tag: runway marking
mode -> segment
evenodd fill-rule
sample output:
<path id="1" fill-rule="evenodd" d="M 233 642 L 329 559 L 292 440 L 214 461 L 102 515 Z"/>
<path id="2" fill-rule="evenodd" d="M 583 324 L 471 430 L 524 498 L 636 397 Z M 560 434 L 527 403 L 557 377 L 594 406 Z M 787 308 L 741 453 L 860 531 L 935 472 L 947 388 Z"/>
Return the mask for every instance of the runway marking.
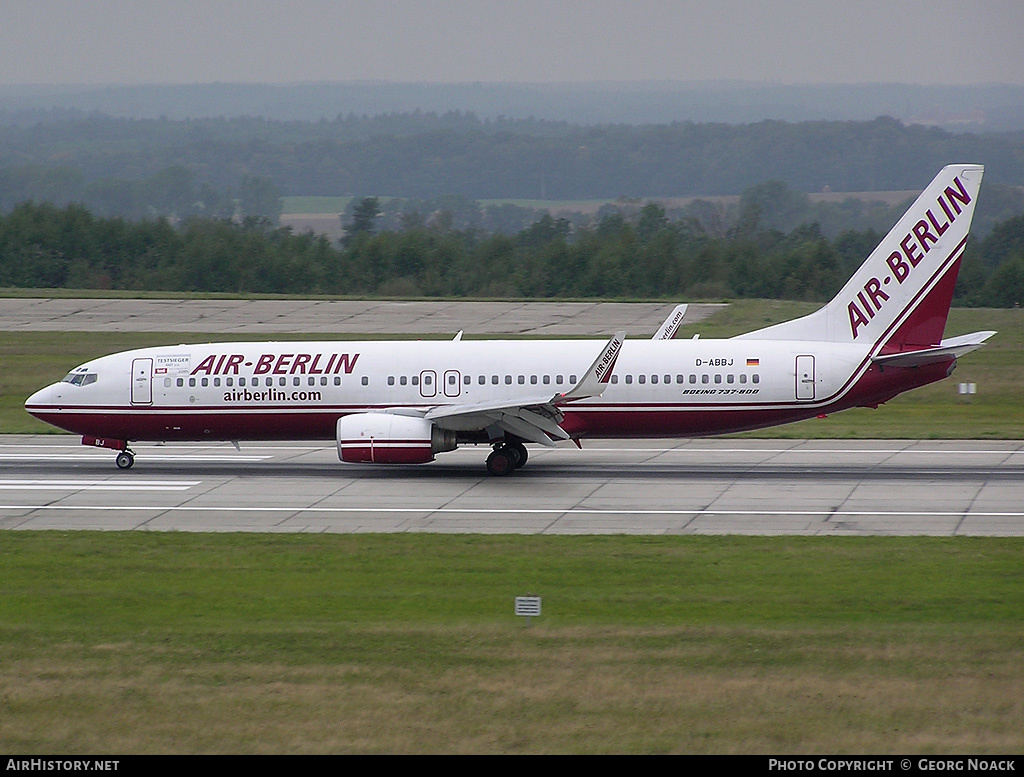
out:
<path id="1" fill-rule="evenodd" d="M 203 481 L 133 481 L 129 482 L 117 481 L 83 480 L 52 480 L 34 479 L 32 480 L 0 480 L 0 490 L 101 490 L 108 491 L 112 490 L 139 491 L 184 491 L 198 485 Z"/>
<path id="2" fill-rule="evenodd" d="M 588 515 L 601 516 L 634 515 L 697 516 L 708 515 L 749 516 L 839 517 L 875 516 L 894 517 L 1003 517 L 1024 518 L 1024 511 L 970 511 L 966 510 L 936 511 L 849 510 L 843 511 L 821 510 L 740 510 L 718 509 L 629 509 L 617 510 L 593 508 L 524 508 L 512 509 L 490 508 L 439 508 L 329 507 L 249 507 L 178 505 L 171 506 L 149 505 L 128 506 L 122 505 L 0 505 L 0 510 L 58 510 L 81 511 L 139 511 L 255 513 L 304 513 L 308 512 L 334 514 L 375 513 L 384 514 L 467 514 L 518 515 Z"/>
<path id="3" fill-rule="evenodd" d="M 194 462 L 201 463 L 224 462 L 244 463 L 249 462 L 261 462 L 271 458 L 271 456 L 247 455 L 214 455 L 210 454 L 156 455 L 146 454 L 136 458 L 149 462 Z M 102 459 L 102 453 L 93 454 L 62 454 L 54 455 L 32 454 L 0 454 L 0 461 L 49 461 L 53 462 L 86 461 L 94 462 Z"/>

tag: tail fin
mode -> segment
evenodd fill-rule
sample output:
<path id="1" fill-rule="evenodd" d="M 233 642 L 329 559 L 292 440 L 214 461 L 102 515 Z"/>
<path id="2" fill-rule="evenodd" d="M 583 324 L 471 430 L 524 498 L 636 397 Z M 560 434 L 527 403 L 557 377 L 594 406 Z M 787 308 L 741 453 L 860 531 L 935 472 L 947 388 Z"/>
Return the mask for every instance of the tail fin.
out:
<path id="1" fill-rule="evenodd" d="M 984 170 L 982 165 L 959 164 L 944 167 L 836 296 L 823 308 L 807 316 L 740 336 L 744 339 L 807 340 L 864 344 L 872 351 L 896 352 L 937 345 L 941 341 Z"/>

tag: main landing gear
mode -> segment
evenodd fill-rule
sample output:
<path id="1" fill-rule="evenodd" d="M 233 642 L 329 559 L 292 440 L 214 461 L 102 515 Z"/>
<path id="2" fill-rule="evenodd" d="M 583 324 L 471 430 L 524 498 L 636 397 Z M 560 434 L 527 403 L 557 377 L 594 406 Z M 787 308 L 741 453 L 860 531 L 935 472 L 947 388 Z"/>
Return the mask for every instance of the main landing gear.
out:
<path id="1" fill-rule="evenodd" d="M 517 441 L 497 443 L 487 459 L 486 464 L 488 473 L 495 476 L 505 476 L 522 467 L 528 459 L 528 451 L 522 443 Z"/>
<path id="2" fill-rule="evenodd" d="M 118 453 L 115 460 L 117 467 L 121 469 L 128 469 L 132 467 L 135 459 L 134 454 L 132 451 L 126 449 Z"/>

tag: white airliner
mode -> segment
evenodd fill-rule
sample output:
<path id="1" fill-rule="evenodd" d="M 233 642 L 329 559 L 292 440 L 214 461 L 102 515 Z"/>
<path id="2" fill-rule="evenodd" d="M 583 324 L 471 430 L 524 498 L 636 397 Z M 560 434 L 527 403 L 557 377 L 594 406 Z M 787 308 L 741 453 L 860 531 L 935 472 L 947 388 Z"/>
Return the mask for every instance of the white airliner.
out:
<path id="1" fill-rule="evenodd" d="M 761 428 L 819 416 L 855 406 L 876 406 L 903 392 L 948 377 L 960 356 L 981 346 L 995 332 L 980 332 L 943 340 L 943 333 L 982 178 L 982 165 L 945 166 L 832 301 L 810 315 L 729 339 L 672 339 L 685 308 L 676 308 L 652 340 L 628 340 L 619 332 L 606 341 L 566 340 L 492 341 L 423 341 L 228 343 L 147 348 L 101 357 L 74 369 L 66 378 L 35 393 L 26 401 L 27 412 L 57 427 L 82 435 L 82 443 L 118 450 L 117 465 L 127 469 L 135 460 L 128 441 L 334 439 L 342 462 L 421 464 L 464 443 L 492 446 L 486 468 L 493 475 L 507 475 L 527 462 L 526 442 L 553 447 L 556 442 L 586 438 L 643 438 L 703 436 Z"/>

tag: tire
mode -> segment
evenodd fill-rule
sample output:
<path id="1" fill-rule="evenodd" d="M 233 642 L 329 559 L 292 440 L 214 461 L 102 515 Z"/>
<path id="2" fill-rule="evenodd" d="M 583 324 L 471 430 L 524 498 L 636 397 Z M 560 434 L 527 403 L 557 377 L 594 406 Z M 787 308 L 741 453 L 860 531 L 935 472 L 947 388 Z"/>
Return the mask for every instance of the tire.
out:
<path id="1" fill-rule="evenodd" d="M 123 469 L 130 469 L 134 463 L 134 456 L 129 452 L 124 451 L 118 454 L 115 461 L 118 468 Z"/>
<path id="2" fill-rule="evenodd" d="M 515 468 L 512 456 L 507 453 L 502 447 L 492 452 L 487 458 L 486 463 L 488 473 L 493 476 L 506 476 L 512 473 Z"/>
<path id="3" fill-rule="evenodd" d="M 524 466 L 528 459 L 528 449 L 520 442 L 511 442 L 503 446 L 508 450 L 512 457 L 514 469 L 518 469 Z"/>

